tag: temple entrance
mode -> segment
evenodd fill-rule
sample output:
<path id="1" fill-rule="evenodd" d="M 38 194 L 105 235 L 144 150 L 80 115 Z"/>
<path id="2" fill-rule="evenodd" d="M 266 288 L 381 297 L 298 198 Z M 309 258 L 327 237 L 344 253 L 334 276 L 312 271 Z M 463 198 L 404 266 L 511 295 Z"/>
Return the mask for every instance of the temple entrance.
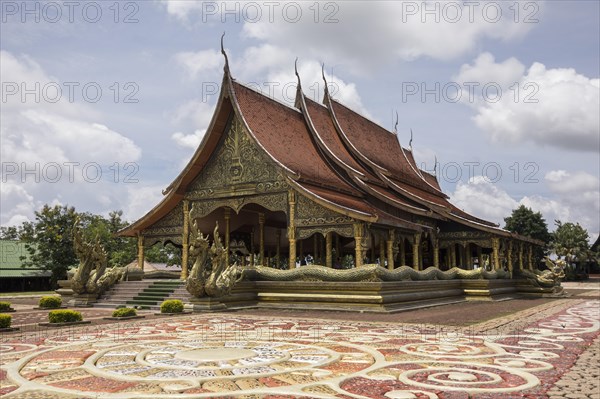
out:
<path id="1" fill-rule="evenodd" d="M 222 238 L 224 246 L 229 248 L 229 264 L 237 264 L 241 266 L 264 266 L 282 269 L 287 268 L 289 253 L 286 236 L 287 232 L 287 217 L 284 211 L 271 211 L 261 205 L 250 203 L 242 207 L 237 214 L 230 207 L 219 207 L 204 217 L 195 219 L 202 234 L 208 234 L 212 236 L 217 222 L 218 224 L 218 233 Z"/>

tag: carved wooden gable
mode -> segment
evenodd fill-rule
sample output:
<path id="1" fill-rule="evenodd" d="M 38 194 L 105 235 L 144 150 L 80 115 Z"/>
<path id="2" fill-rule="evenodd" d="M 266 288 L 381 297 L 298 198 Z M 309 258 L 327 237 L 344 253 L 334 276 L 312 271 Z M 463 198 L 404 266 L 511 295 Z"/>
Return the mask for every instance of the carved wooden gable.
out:
<path id="1" fill-rule="evenodd" d="M 185 197 L 194 200 L 227 197 L 268 192 L 287 190 L 287 185 L 282 176 L 278 172 L 272 162 L 255 144 L 251 139 L 238 119 L 234 117 L 228 126 L 227 131 L 205 167 L 189 187 Z"/>
<path id="2" fill-rule="evenodd" d="M 152 245 L 152 243 L 159 241 L 171 241 L 178 244 L 181 244 L 181 237 L 183 229 L 183 205 L 181 202 L 166 215 L 149 228 L 144 230 L 142 234 L 146 237 L 151 238 L 147 244 Z M 153 236 L 157 239 L 152 240 Z"/>

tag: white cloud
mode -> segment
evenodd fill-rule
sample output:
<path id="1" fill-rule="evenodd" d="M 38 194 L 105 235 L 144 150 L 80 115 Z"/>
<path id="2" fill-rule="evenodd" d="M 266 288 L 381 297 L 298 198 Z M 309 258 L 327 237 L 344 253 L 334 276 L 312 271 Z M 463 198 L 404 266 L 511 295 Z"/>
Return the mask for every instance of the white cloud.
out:
<path id="1" fill-rule="evenodd" d="M 452 59 L 475 49 L 482 40 L 489 38 L 505 41 L 520 37 L 527 33 L 535 24 L 514 21 L 514 10 L 509 9 L 513 3 L 493 1 L 461 2 L 418 1 L 320 2 L 199 2 L 172 0 L 162 0 L 168 14 L 173 15 L 185 24 L 196 21 L 203 24 L 237 22 L 243 22 L 243 36 L 279 47 L 289 49 L 304 59 L 312 58 L 321 59 L 329 64 L 345 64 L 355 72 L 370 72 L 374 66 L 396 60 L 409 60 L 421 57 L 428 57 L 444 60 Z M 537 1 L 533 17 L 539 17 L 543 8 L 543 1 Z M 435 10 L 433 14 L 426 10 Z"/>
<path id="2" fill-rule="evenodd" d="M 221 66 L 223 61 L 223 56 L 217 51 L 209 49 L 210 50 L 206 50 L 195 52 L 180 52 L 175 55 L 175 59 L 178 64 L 182 66 L 189 76 L 193 79 L 201 75 L 213 72 Z"/>
<path id="3" fill-rule="evenodd" d="M 197 130 L 192 134 L 185 134 L 181 132 L 177 132 L 172 135 L 172 139 L 180 146 L 193 149 L 196 149 L 199 145 L 201 141 L 205 134 L 206 130 Z"/>
<path id="4" fill-rule="evenodd" d="M 475 124 L 495 141 L 512 144 L 528 141 L 541 145 L 546 145 L 580 151 L 592 151 L 597 152 L 600 146 L 600 79 L 589 78 L 578 73 L 573 69 L 547 69 L 542 63 L 534 63 L 525 73 L 524 66 L 517 60 L 512 58 L 498 64 L 490 53 L 484 53 L 477 58 L 472 65 L 462 65 L 459 75 L 454 78 L 458 83 L 477 82 L 481 85 L 473 91 L 479 95 L 472 104 L 477 110 L 477 114 L 474 118 Z M 490 83 L 497 83 L 503 92 L 498 100 L 494 90 L 486 97 L 482 96 L 482 87 Z M 466 94 L 462 99 L 467 99 Z"/>
<path id="5" fill-rule="evenodd" d="M 468 183 L 459 182 L 454 192 L 450 194 L 451 200 L 455 205 L 469 213 L 484 219 L 492 221 L 504 226 L 504 218 L 510 215 L 513 209 L 520 205 L 524 205 L 543 215 L 551 231 L 554 227 L 554 220 L 560 220 L 566 222 L 580 223 L 593 236 L 597 236 L 600 230 L 600 183 L 599 178 L 580 171 L 571 173 L 561 170 L 548 172 L 545 177 L 545 181 L 551 191 L 552 197 L 536 196 L 525 196 L 519 199 L 514 199 L 505 191 L 493 184 L 485 176 L 476 176 L 470 179 Z"/>
<path id="6" fill-rule="evenodd" d="M 141 150 L 133 141 L 100 122 L 103 118 L 91 105 L 69 101 L 64 92 L 55 103 L 50 101 L 41 92 L 37 99 L 32 95 L 22 98 L 18 93 L 4 97 L 0 113 L 2 121 L 0 129 L 0 156 L 2 160 L 2 206 L 0 224 L 16 224 L 33 217 L 36 209 L 47 203 L 60 203 L 65 202 L 90 211 L 99 212 L 120 207 L 117 183 L 122 183 L 130 170 L 127 165 L 134 168 L 141 155 Z M 51 83 L 61 86 L 60 80 L 47 74 L 41 66 L 31 58 L 23 55 L 18 57 L 6 51 L 0 53 L 3 88 L 16 84 L 20 91 L 23 84 L 29 89 Z"/>
<path id="7" fill-rule="evenodd" d="M 512 210 L 518 206 L 518 202 L 513 199 L 509 194 L 490 182 L 485 176 L 474 176 L 466 183 L 458 182 L 454 193 L 450 193 L 451 202 L 465 211 L 481 218 L 503 225 L 503 219 L 510 214 Z"/>

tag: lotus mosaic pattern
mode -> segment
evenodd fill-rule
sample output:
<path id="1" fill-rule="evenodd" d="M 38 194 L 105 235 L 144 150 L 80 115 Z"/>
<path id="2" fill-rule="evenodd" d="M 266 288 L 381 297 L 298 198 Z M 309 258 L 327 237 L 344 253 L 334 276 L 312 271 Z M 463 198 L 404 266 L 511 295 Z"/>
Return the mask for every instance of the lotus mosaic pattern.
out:
<path id="1" fill-rule="evenodd" d="M 431 326 L 293 319 L 282 321 L 271 318 L 221 314 L 188 316 L 166 321 L 114 325 L 94 330 L 81 329 L 47 338 L 33 335 L 20 337 L 18 341 L 6 336 L 0 344 L 0 394 L 8 398 L 200 398 L 205 397 L 254 398 L 453 398 L 514 398 L 517 394 L 541 398 L 599 334 L 599 301 L 579 301 L 521 329 L 491 334 L 442 333 Z"/>

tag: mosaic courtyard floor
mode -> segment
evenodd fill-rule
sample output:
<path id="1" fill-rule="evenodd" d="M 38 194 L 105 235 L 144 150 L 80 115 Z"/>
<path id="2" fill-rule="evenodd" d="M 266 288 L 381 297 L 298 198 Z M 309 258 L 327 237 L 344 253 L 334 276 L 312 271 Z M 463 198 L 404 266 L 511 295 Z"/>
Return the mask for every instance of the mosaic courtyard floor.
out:
<path id="1" fill-rule="evenodd" d="M 3 336 L 0 345 L 0 395 L 7 399 L 28 398 L 297 398 L 499 398 L 600 397 L 600 392 L 580 392 L 576 380 L 571 386 L 567 375 L 575 370 L 586 378 L 597 379 L 600 317 L 600 302 L 594 298 L 572 298 L 552 302 L 513 315 L 466 327 L 454 327 L 428 324 L 378 323 L 287 317 L 283 320 L 273 317 L 232 313 L 209 314 L 156 319 L 134 323 L 90 326 Z M 592 366 L 579 363 L 590 360 Z"/>

